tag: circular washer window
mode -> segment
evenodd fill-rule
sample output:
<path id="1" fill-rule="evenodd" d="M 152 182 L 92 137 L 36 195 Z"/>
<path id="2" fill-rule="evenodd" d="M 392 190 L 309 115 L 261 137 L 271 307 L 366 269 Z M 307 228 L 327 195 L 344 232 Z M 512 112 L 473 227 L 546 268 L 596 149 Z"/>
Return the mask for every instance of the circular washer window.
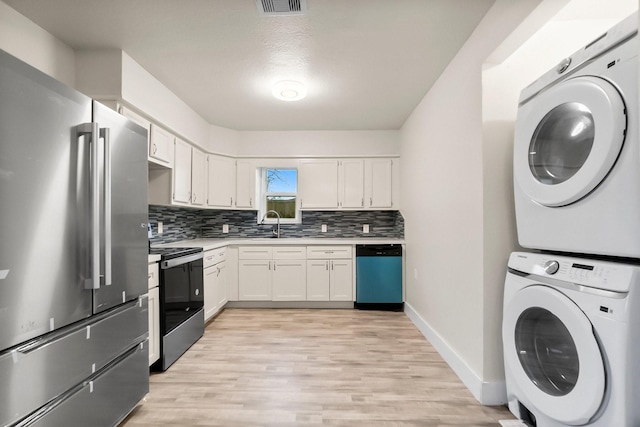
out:
<path id="1" fill-rule="evenodd" d="M 577 102 L 571 102 L 562 104 L 554 108 L 541 120 L 532 137 L 529 149 L 529 166 L 534 177 L 543 184 L 555 185 L 563 182 L 572 177 L 584 164 L 588 157 L 593 145 L 595 134 L 594 118 L 587 106 Z"/>
<path id="2" fill-rule="evenodd" d="M 547 90 L 543 91 L 519 107 L 514 136 L 514 177 L 517 191 L 521 191 L 533 201 L 544 206 L 555 207 L 565 206 L 584 198 L 603 181 L 614 165 L 622 149 L 626 133 L 626 113 L 624 101 L 616 88 L 610 82 L 598 77 L 582 76 L 563 81 Z"/>
<path id="3" fill-rule="evenodd" d="M 515 343 L 518 357 L 523 368 L 529 378 L 540 390 L 553 396 L 565 396 L 573 390 L 578 380 L 579 372 L 579 362 L 577 349 L 574 341 L 569 331 L 559 318 L 546 309 L 535 307 L 526 310 L 521 314 L 516 324 L 515 333 Z"/>

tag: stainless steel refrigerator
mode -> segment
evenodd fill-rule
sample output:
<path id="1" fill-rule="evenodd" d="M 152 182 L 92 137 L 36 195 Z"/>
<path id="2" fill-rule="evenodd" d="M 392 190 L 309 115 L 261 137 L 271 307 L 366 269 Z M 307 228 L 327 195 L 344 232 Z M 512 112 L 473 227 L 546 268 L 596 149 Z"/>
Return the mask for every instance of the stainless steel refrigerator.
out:
<path id="1" fill-rule="evenodd" d="M 0 50 L 0 425 L 67 426 L 116 426 L 148 392 L 148 323 L 147 288 L 147 149 L 146 130 L 100 104 L 55 80 Z"/>

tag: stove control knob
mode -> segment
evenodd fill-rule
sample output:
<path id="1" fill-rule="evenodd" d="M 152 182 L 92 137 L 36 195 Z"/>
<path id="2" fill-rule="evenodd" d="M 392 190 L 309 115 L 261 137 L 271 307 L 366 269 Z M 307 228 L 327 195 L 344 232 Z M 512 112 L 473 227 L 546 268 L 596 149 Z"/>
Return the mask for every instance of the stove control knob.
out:
<path id="1" fill-rule="evenodd" d="M 550 260 L 552 261 L 547 261 L 544 265 L 544 270 L 546 274 L 552 275 L 556 273 L 559 269 L 559 262 L 554 260 Z"/>

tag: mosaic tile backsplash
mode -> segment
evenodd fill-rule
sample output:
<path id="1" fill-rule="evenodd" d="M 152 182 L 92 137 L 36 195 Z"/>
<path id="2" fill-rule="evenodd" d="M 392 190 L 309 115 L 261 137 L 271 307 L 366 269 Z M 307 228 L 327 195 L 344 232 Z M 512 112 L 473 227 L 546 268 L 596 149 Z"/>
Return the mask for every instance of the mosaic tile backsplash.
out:
<path id="1" fill-rule="evenodd" d="M 253 238 L 270 237 L 273 225 L 257 225 L 257 211 L 231 210 L 211 210 L 149 205 L 149 218 L 153 231 L 153 236 L 150 240 L 152 244 L 161 243 L 169 243 L 181 240 L 200 238 Z M 302 211 L 302 224 L 281 224 L 281 237 L 286 238 L 404 238 L 404 220 L 399 211 Z M 163 235 L 157 235 L 157 222 L 163 222 Z M 367 234 L 362 233 L 362 224 L 369 224 L 371 231 Z M 222 233 L 224 223 L 229 226 L 229 233 Z M 327 232 L 321 233 L 321 224 L 327 224 Z"/>

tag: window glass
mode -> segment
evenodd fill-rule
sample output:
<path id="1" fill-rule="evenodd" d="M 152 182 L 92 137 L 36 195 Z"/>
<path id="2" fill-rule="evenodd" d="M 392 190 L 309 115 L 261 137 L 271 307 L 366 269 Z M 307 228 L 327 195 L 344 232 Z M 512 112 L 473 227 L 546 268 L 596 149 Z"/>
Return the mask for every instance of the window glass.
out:
<path id="1" fill-rule="evenodd" d="M 264 168 L 264 199 L 262 215 L 271 210 L 278 212 L 280 216 L 281 221 L 288 222 L 299 222 L 299 216 L 297 204 L 297 185 L 298 171 L 295 169 L 273 168 Z M 266 219 L 275 219 L 276 215 L 269 213 Z"/>
<path id="2" fill-rule="evenodd" d="M 529 154 L 529 161 L 530 169 L 536 179 L 543 184 L 553 185 L 561 183 L 572 177 L 584 164 L 593 146 L 595 131 L 593 116 L 585 105 L 573 102 L 559 105 L 550 111 L 541 121 L 535 131 L 530 143 Z"/>
<path id="3" fill-rule="evenodd" d="M 526 310 L 521 314 L 516 324 L 515 335 L 516 350 L 521 364 L 527 375 L 536 386 L 544 392 L 553 396 L 563 396 L 571 392 L 577 383 L 579 372 L 579 360 L 576 346 L 570 333 L 560 319 L 549 311 L 538 307 L 534 307 Z"/>

